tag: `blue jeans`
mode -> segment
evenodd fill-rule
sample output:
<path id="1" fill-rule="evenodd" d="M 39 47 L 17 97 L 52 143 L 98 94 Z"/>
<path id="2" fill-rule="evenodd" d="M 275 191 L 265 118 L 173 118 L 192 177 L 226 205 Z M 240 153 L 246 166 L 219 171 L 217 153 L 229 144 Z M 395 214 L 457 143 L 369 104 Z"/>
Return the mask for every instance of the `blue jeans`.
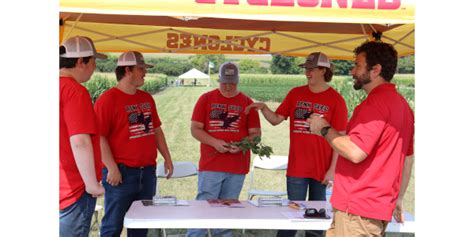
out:
<path id="1" fill-rule="evenodd" d="M 106 237 L 110 236 L 119 237 L 122 231 L 124 218 L 125 215 L 134 200 L 152 199 L 156 191 L 156 176 L 155 172 L 156 168 L 153 166 L 149 166 L 142 168 L 133 168 L 118 164 L 122 177 L 122 183 L 117 186 L 112 186 L 106 182 L 108 171 L 105 167 L 102 171 L 102 180 L 105 190 L 104 204 L 105 212 L 101 226 L 101 236 Z M 141 236 L 146 237 L 147 233 L 147 229 L 127 229 L 127 236 Z"/>
<path id="2" fill-rule="evenodd" d="M 82 195 L 76 202 L 64 209 L 59 211 L 60 217 L 60 237 L 87 237 L 90 229 L 92 216 L 94 212 L 96 203 L 96 198 L 92 197 L 91 195 L 84 191 Z"/>
<path id="3" fill-rule="evenodd" d="M 203 171 L 198 173 L 198 192 L 196 200 L 221 199 L 238 199 L 244 183 L 245 175 L 234 174 L 225 172 L 217 172 Z M 189 237 L 200 237 L 205 236 L 206 230 L 204 229 L 189 229 L 186 236 Z M 211 230 L 213 235 L 226 230 L 221 229 L 215 229 Z M 221 236 L 228 237 L 232 236 L 231 232 L 229 232 Z"/>
<path id="4" fill-rule="evenodd" d="M 326 201 L 326 185 L 320 184 L 322 183 L 318 181 L 310 178 L 305 178 L 293 177 L 287 176 L 287 187 L 288 199 L 296 201 L 305 201 L 308 193 L 308 200 L 322 201 Z M 296 230 L 279 230 L 276 237 L 294 237 L 296 233 Z M 312 237 L 317 236 L 307 231 L 305 233 L 305 237 Z M 324 236 L 324 231 L 311 231 L 316 233 L 320 236 Z"/>

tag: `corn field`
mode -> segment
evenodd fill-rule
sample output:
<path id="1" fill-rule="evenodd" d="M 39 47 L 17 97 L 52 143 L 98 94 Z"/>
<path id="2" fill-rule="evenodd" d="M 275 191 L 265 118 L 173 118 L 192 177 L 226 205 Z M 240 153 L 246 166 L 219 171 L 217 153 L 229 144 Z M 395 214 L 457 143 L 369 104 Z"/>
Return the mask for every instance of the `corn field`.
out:
<path id="1" fill-rule="evenodd" d="M 242 74 L 240 78 L 239 89 L 249 96 L 259 101 L 266 101 L 281 102 L 287 94 L 291 88 L 298 86 L 304 85 L 308 82 L 304 75 L 267 75 L 263 74 L 259 75 L 253 74 Z M 352 77 L 348 76 L 334 76 L 330 84 L 330 85 L 344 97 L 349 111 L 349 117 L 351 117 L 353 109 L 366 97 L 366 93 L 362 90 L 356 91 L 353 88 L 353 84 Z M 392 82 L 396 84 L 398 90 L 407 100 L 412 109 L 415 110 L 414 97 L 414 75 L 410 74 L 406 74 L 402 75 L 396 75 L 392 81 Z"/>
<path id="2" fill-rule="evenodd" d="M 115 79 L 115 75 L 111 73 L 98 73 L 96 72 L 88 82 L 84 83 L 84 85 L 88 90 L 91 96 L 93 102 L 95 102 L 100 95 L 104 92 L 117 84 L 117 80 Z M 160 74 L 147 74 L 144 85 L 140 89 L 145 91 L 151 94 L 153 94 L 165 88 L 167 84 L 168 79 L 166 75 Z"/>

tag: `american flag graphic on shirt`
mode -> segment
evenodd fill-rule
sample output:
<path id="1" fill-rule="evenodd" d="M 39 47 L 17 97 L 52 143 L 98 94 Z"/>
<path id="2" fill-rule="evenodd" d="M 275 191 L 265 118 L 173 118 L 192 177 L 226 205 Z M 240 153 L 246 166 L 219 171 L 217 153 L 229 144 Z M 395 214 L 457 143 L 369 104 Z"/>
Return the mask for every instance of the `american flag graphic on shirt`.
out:
<path id="1" fill-rule="evenodd" d="M 211 108 L 209 123 L 209 127 L 208 132 L 219 132 L 226 131 L 235 132 L 239 132 L 240 113 L 239 109 L 234 108 L 240 108 L 240 106 L 229 106 L 222 104 L 217 105 L 213 104 Z M 233 108 L 235 109 L 228 109 Z"/>
<path id="2" fill-rule="evenodd" d="M 150 135 L 154 135 L 154 131 L 152 117 L 151 106 L 148 102 L 146 103 L 137 104 L 133 105 L 129 105 L 125 107 L 127 114 L 128 112 L 129 132 L 129 139 L 133 139 Z"/>
<path id="3" fill-rule="evenodd" d="M 309 124 L 307 120 L 313 113 L 321 115 L 321 114 L 325 114 L 329 109 L 329 107 L 325 105 L 303 101 L 298 101 L 294 113 L 294 119 L 293 123 L 294 127 L 293 133 L 301 133 L 310 134 L 310 128 Z"/>

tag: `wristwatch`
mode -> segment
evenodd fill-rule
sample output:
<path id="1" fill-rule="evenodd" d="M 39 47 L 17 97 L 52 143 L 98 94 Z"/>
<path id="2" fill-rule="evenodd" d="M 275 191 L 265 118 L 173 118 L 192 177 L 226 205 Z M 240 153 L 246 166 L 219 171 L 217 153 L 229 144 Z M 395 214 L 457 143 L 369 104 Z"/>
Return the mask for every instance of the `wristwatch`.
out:
<path id="1" fill-rule="evenodd" d="M 325 137 L 326 136 L 328 132 L 331 127 L 332 126 L 325 126 L 327 127 L 323 127 L 320 131 L 321 136 Z"/>

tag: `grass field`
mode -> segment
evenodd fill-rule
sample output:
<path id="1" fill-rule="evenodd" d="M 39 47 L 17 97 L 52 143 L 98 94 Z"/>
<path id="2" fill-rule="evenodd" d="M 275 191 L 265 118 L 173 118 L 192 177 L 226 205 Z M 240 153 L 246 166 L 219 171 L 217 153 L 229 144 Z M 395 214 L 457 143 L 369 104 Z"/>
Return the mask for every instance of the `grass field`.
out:
<path id="1" fill-rule="evenodd" d="M 212 87 L 171 87 L 154 95 L 159 115 L 163 124 L 162 126 L 172 157 L 173 161 L 191 161 L 197 164 L 199 159 L 199 142 L 192 138 L 190 131 L 190 122 L 191 116 L 195 103 L 200 95 L 205 92 L 212 89 L 216 86 L 215 76 L 213 76 Z M 275 155 L 287 155 L 289 144 L 289 124 L 287 120 L 277 126 L 272 126 L 260 115 L 262 126 L 262 139 L 265 144 L 273 147 Z M 159 179 L 160 191 L 162 195 L 175 195 L 180 199 L 193 200 L 197 193 L 197 176 L 187 178 L 167 180 Z M 262 172 L 256 179 L 255 184 L 258 188 L 274 190 L 286 190 L 285 172 Z M 405 207 L 409 212 L 414 213 L 414 172 L 405 198 Z M 246 232 L 247 236 L 275 236 L 277 231 L 271 230 L 252 230 Z M 280 89 L 281 84 L 272 82 L 270 87 L 266 86 L 267 90 L 270 88 L 272 93 L 279 91 L 285 95 L 288 90 Z M 250 180 L 246 179 L 240 197 L 244 201 L 247 197 L 247 192 Z M 254 88 L 244 81 L 242 77 L 242 82 L 239 87 L 247 93 L 247 88 Z M 280 103 L 276 101 L 268 102 L 269 107 L 275 110 Z M 185 230 L 168 230 L 168 234 L 179 233 L 185 233 Z M 409 234 L 407 235 L 389 234 L 386 236 L 414 236 Z M 97 231 L 92 231 L 89 236 L 98 236 Z M 295 79 L 294 80 L 304 84 L 304 76 L 303 80 Z M 299 231 L 297 236 L 304 236 L 303 232 Z M 159 162 L 164 161 L 160 155 Z M 102 197 L 98 203 L 103 203 Z M 124 229 L 122 236 L 126 236 Z M 100 219 L 104 213 L 101 211 Z M 236 234 L 241 232 L 236 230 Z M 285 75 L 284 78 L 290 78 Z"/>

